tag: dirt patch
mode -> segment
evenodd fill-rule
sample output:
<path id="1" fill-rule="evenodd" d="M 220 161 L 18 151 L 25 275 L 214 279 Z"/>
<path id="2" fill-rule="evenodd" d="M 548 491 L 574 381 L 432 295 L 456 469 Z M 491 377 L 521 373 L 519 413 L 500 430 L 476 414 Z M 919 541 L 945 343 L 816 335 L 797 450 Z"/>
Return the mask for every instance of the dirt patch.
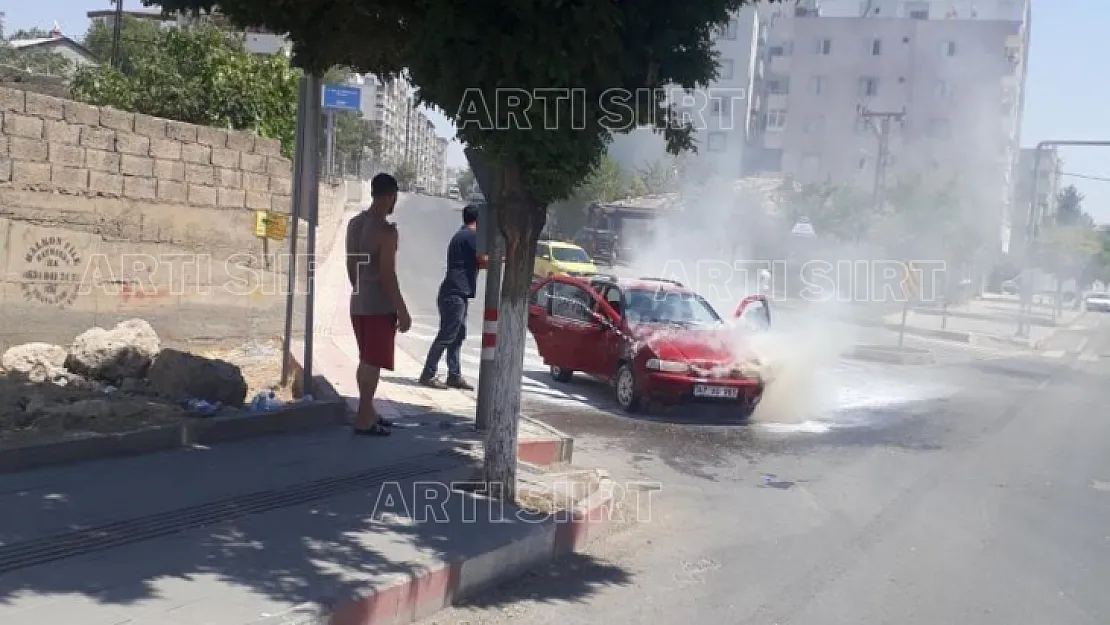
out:
<path id="1" fill-rule="evenodd" d="M 130 380 L 120 388 L 100 381 L 88 380 L 73 374 L 59 375 L 45 381 L 31 381 L 26 376 L 0 370 L 0 446 L 17 446 L 80 437 L 93 433 L 100 434 L 128 432 L 154 426 L 170 425 L 201 417 L 190 414 L 181 403 L 160 396 L 147 388 L 138 380 Z M 215 415 L 239 414 L 250 410 L 250 400 L 260 392 L 273 392 L 276 398 L 284 402 L 292 400 L 290 388 L 279 386 L 282 365 L 280 341 L 250 341 L 237 346 L 187 350 L 201 357 L 225 361 L 238 366 L 248 386 L 247 403 L 242 408 L 222 407 Z"/>

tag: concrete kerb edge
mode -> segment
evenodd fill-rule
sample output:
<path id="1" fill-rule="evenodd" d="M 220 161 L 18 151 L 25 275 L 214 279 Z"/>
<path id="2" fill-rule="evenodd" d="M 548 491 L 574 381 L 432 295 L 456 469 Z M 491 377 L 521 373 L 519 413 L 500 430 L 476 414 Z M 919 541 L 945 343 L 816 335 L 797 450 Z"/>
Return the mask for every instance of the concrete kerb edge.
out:
<path id="1" fill-rule="evenodd" d="M 580 550 L 607 527 L 612 518 L 613 484 L 608 475 L 603 473 L 597 490 L 574 508 L 567 517 L 538 524 L 524 537 L 513 539 L 485 553 L 422 565 L 392 583 L 360 593 L 351 602 L 333 608 L 325 622 L 329 625 L 403 625 L 424 619 L 462 600 L 518 577 L 521 573 Z"/>
<path id="2" fill-rule="evenodd" d="M 850 350 L 849 356 L 856 359 L 890 364 L 921 365 L 931 364 L 936 361 L 931 351 L 923 350 L 899 351 L 896 347 L 857 345 Z"/>
<path id="3" fill-rule="evenodd" d="M 140 455 L 189 447 L 316 430 L 340 424 L 345 420 L 345 405 L 334 401 L 319 401 L 295 405 L 273 412 L 204 418 L 195 418 L 174 424 L 145 428 L 128 432 L 102 434 L 94 433 L 64 440 L 18 446 L 0 447 L 0 473 L 14 473 L 52 466 L 72 464 L 115 457 Z"/>
<path id="4" fill-rule="evenodd" d="M 550 435 L 553 439 L 534 439 L 518 441 L 518 459 L 523 462 L 538 466 L 547 468 L 561 464 L 569 464 L 572 460 L 574 438 L 547 424 L 522 414 L 519 418 L 534 427 Z"/>
<path id="5" fill-rule="evenodd" d="M 904 329 L 905 334 L 939 339 L 962 343 L 973 343 L 976 335 L 970 332 L 943 330 L 917 327 L 907 324 Z M 900 323 L 887 323 L 886 328 L 893 332 L 898 332 L 902 331 L 902 327 Z"/>

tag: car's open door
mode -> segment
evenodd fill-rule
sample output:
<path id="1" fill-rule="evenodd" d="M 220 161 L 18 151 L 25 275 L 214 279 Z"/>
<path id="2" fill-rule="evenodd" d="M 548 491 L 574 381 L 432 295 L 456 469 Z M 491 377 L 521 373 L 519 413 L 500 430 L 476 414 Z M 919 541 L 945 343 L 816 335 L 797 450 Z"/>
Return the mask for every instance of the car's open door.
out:
<path id="1" fill-rule="evenodd" d="M 734 313 L 734 317 L 744 325 L 750 329 L 763 331 L 771 329 L 771 315 L 769 301 L 766 296 L 759 294 L 746 296 L 739 304 Z"/>

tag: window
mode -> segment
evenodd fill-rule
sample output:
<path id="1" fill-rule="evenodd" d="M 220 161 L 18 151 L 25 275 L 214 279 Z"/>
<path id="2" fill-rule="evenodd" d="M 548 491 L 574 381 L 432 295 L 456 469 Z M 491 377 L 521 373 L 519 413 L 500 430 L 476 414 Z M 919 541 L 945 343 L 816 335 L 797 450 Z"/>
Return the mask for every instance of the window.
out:
<path id="1" fill-rule="evenodd" d="M 859 94 L 862 97 L 875 97 L 878 93 L 878 78 L 872 77 L 865 77 L 860 79 Z"/>
<path id="2" fill-rule="evenodd" d="M 605 298 L 607 302 L 619 315 L 623 315 L 622 308 L 622 294 L 619 288 L 614 286 L 609 288 L 606 293 Z"/>
<path id="3" fill-rule="evenodd" d="M 731 59 L 722 59 L 719 69 L 719 74 L 718 79 L 723 80 L 733 79 L 734 70 L 734 61 Z"/>
<path id="4" fill-rule="evenodd" d="M 821 55 L 831 55 L 831 39 L 824 38 L 826 39 L 818 39 L 816 47 L 816 54 Z"/>
<path id="5" fill-rule="evenodd" d="M 554 287 L 552 291 L 549 311 L 552 315 L 566 319 L 589 323 L 593 323 L 592 306 L 592 297 L 586 290 L 578 286 L 559 282 L 553 282 Z"/>
<path id="6" fill-rule="evenodd" d="M 865 54 L 871 56 L 880 56 L 882 53 L 882 40 L 877 38 L 865 41 Z"/>
<path id="7" fill-rule="evenodd" d="M 585 263 L 590 262 L 590 257 L 583 249 L 575 247 L 554 247 L 551 252 L 554 260 L 562 262 L 579 263 Z"/>
<path id="8" fill-rule="evenodd" d="M 699 326 L 717 326 L 722 321 L 706 300 L 692 293 L 658 291 L 642 289 L 634 289 L 627 292 L 625 298 L 625 308 L 629 323 L 662 324 L 677 324 Z"/>
<path id="9" fill-rule="evenodd" d="M 708 135 L 708 151 L 720 152 L 724 151 L 727 143 L 725 133 L 721 132 L 713 132 Z"/>
<path id="10" fill-rule="evenodd" d="M 929 20 L 929 2 L 918 0 L 920 1 L 905 2 L 903 5 L 903 10 L 904 16 L 914 19 Z"/>
<path id="11" fill-rule="evenodd" d="M 726 26 L 720 28 L 718 32 L 718 39 L 737 40 L 738 23 L 736 19 L 731 19 Z"/>
<path id="12" fill-rule="evenodd" d="M 786 77 L 772 77 L 767 79 L 767 87 L 768 93 L 778 95 L 785 95 L 789 94 L 789 79 Z"/>
<path id="13" fill-rule="evenodd" d="M 956 42 L 951 40 L 946 40 L 941 42 L 941 52 L 942 56 L 947 57 L 952 57 L 956 56 Z"/>
<path id="14" fill-rule="evenodd" d="M 550 253 L 550 249 L 547 243 L 538 243 L 536 250 L 536 256 L 542 258 L 548 256 Z"/>
<path id="15" fill-rule="evenodd" d="M 772 109 L 767 112 L 767 130 L 772 131 L 781 131 L 786 127 L 787 113 L 785 109 Z"/>
<path id="16" fill-rule="evenodd" d="M 826 93 L 827 79 L 825 76 L 812 76 L 810 83 L 810 91 L 813 96 L 821 96 Z"/>
<path id="17" fill-rule="evenodd" d="M 935 82 L 934 89 L 935 97 L 939 100 L 948 100 L 951 96 L 951 86 L 946 80 L 938 80 Z"/>
<path id="18" fill-rule="evenodd" d="M 951 125 L 949 120 L 945 119 L 933 119 L 929 121 L 928 128 L 928 132 L 930 136 L 938 138 L 948 138 L 951 134 Z"/>
<path id="19" fill-rule="evenodd" d="M 785 41 L 783 43 L 769 47 L 769 54 L 771 57 L 786 56 L 792 56 L 794 47 L 792 41 Z"/>
<path id="20" fill-rule="evenodd" d="M 868 169 L 869 159 L 866 157 L 860 157 L 858 161 L 858 168 L 860 171 L 864 171 Z"/>
<path id="21" fill-rule="evenodd" d="M 823 131 L 825 124 L 825 118 L 822 116 L 815 116 L 807 119 L 804 125 L 804 131 L 808 134 L 815 134 Z"/>
<path id="22" fill-rule="evenodd" d="M 539 306 L 549 310 L 549 303 L 550 305 L 552 291 L 554 282 L 550 282 L 533 293 L 530 298 L 531 304 Z"/>

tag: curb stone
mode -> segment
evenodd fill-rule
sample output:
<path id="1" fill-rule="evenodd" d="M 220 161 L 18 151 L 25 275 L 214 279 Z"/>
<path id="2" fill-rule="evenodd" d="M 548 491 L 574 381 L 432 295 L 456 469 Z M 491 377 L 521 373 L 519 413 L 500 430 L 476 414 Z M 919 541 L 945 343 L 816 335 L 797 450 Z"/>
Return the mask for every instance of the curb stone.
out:
<path id="1" fill-rule="evenodd" d="M 871 345 L 857 345 L 848 353 L 851 357 L 862 360 L 892 364 L 919 365 L 933 364 L 935 359 L 931 351 L 911 348 L 900 349 L 893 346 Z"/>
<path id="2" fill-rule="evenodd" d="M 0 445 L 0 474 L 26 471 L 43 467 L 77 463 L 114 457 L 146 454 L 201 445 L 207 445 L 275 435 L 297 433 L 326 428 L 345 423 L 345 406 L 339 401 L 318 401 L 312 403 L 295 405 L 273 412 L 188 419 L 184 422 L 119 433 L 82 433 L 64 440 L 6 447 Z"/>
<path id="3" fill-rule="evenodd" d="M 578 551 L 603 532 L 611 520 L 613 508 L 611 479 L 603 475 L 601 483 L 596 491 L 570 511 L 535 525 L 535 529 L 526 537 L 508 543 L 485 553 L 420 567 L 411 573 L 396 576 L 389 582 L 359 592 L 349 600 L 336 603 L 327 618 L 320 621 L 329 625 L 403 625 L 421 620 L 462 600 L 517 577 L 523 572 Z"/>

